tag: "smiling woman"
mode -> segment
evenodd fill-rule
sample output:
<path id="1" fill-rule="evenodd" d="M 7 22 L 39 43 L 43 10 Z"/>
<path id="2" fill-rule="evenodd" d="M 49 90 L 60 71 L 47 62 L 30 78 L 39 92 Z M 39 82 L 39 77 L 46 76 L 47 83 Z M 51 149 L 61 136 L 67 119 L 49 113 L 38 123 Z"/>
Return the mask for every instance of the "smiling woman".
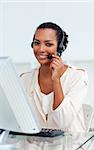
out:
<path id="1" fill-rule="evenodd" d="M 44 120 L 44 124 L 43 127 L 48 128 L 61 129 L 65 131 L 72 132 L 74 131 L 77 132 L 85 131 L 86 130 L 84 122 L 83 114 L 82 105 L 84 101 L 87 91 L 88 84 L 87 79 L 87 74 L 85 70 L 84 69 L 80 69 L 74 68 L 64 63 L 63 59 L 60 57 L 62 53 L 66 49 L 68 42 L 68 36 L 65 31 L 63 31 L 61 27 L 60 28 L 57 24 L 50 22 L 45 22 L 37 27 L 37 28 L 34 35 L 32 44 L 31 45 L 34 51 L 35 56 L 38 61 L 40 64 L 39 68 L 34 69 L 33 68 L 31 72 L 24 73 L 21 77 L 27 90 L 27 94 L 32 97 L 33 101 L 41 116 L 42 120 Z M 50 54 L 50 58 L 49 60 L 49 56 Z"/>

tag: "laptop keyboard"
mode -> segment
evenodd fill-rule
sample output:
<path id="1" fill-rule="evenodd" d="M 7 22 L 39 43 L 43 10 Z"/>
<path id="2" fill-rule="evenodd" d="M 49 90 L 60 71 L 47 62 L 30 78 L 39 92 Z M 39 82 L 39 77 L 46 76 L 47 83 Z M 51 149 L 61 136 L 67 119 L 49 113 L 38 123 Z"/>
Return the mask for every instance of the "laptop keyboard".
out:
<path id="1" fill-rule="evenodd" d="M 46 129 L 44 128 L 41 130 L 42 131 L 36 134 L 32 134 L 35 136 L 44 137 L 53 137 L 57 136 L 64 135 L 64 131 L 63 131 L 59 129 Z"/>
<path id="2" fill-rule="evenodd" d="M 60 135 L 64 136 L 64 131 L 60 129 L 50 129 L 44 128 L 38 133 L 34 133 L 30 134 L 26 133 L 28 134 L 19 132 L 10 131 L 9 134 L 12 135 L 18 135 L 21 136 L 19 135 L 26 136 L 30 136 L 43 137 L 53 137 L 60 136 Z M 0 134 L 5 130 L 3 130 L 1 128 L 0 133 Z"/>

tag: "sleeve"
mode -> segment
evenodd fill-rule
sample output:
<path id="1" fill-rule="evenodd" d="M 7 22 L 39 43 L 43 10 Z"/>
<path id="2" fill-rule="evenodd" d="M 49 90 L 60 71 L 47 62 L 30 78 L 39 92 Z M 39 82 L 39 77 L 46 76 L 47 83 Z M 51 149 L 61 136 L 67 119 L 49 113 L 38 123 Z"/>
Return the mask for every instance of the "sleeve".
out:
<path id="1" fill-rule="evenodd" d="M 26 91 L 27 91 L 28 83 L 28 73 L 26 71 L 24 74 L 23 72 L 20 76 L 20 79 Z"/>
<path id="2" fill-rule="evenodd" d="M 26 91 L 28 91 L 30 85 L 31 86 L 33 84 L 34 76 L 34 69 L 33 69 L 29 72 L 25 72 L 20 75 L 20 79 Z M 32 84 L 31 85 L 31 83 L 32 83 Z"/>
<path id="3" fill-rule="evenodd" d="M 66 94 L 61 104 L 54 110 L 51 109 L 51 115 L 55 123 L 57 124 L 59 123 L 60 128 L 68 128 L 75 118 L 79 112 L 80 109 L 82 105 L 86 95 L 88 87 L 88 79 L 87 72 L 85 71 L 79 71 L 71 77 L 70 88 L 69 92 Z"/>
<path id="4" fill-rule="evenodd" d="M 24 87 L 27 92 L 28 93 L 30 89 L 34 87 L 36 76 L 36 70 L 38 69 L 35 69 L 37 68 L 33 69 L 29 72 L 25 72 L 20 75 L 20 79 Z"/>

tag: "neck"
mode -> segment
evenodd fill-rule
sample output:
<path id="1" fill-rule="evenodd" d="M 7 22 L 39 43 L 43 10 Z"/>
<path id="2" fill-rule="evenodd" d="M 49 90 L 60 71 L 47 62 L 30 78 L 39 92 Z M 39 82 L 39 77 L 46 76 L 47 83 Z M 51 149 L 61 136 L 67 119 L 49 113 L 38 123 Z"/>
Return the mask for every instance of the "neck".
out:
<path id="1" fill-rule="evenodd" d="M 47 77 L 51 77 L 52 75 L 50 68 L 50 65 L 41 65 L 40 70 L 40 74 L 43 76 L 47 78 Z"/>

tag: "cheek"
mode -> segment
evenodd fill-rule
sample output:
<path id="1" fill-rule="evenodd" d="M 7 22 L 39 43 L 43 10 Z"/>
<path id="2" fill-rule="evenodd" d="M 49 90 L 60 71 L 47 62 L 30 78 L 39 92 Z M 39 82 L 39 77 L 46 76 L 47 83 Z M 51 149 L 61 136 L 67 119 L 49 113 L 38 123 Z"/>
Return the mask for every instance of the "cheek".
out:
<path id="1" fill-rule="evenodd" d="M 37 54 L 38 50 L 37 48 L 33 48 L 33 51 L 35 55 Z"/>
<path id="2" fill-rule="evenodd" d="M 57 51 L 57 47 L 52 47 L 54 48 L 50 48 L 50 53 L 56 53 Z"/>

